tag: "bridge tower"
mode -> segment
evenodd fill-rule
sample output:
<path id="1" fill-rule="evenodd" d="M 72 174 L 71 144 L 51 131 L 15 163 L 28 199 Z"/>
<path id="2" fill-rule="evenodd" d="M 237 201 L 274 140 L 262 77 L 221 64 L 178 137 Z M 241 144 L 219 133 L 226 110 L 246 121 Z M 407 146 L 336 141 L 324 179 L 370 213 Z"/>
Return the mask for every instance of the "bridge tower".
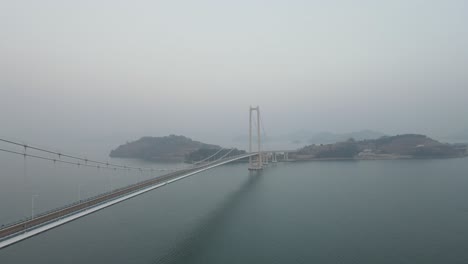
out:
<path id="1" fill-rule="evenodd" d="M 249 117 L 249 152 L 252 153 L 252 131 L 253 113 L 255 110 L 257 117 L 256 116 L 257 126 L 257 147 L 258 155 L 256 160 L 255 162 L 252 156 L 249 157 L 249 170 L 262 170 L 263 168 L 263 157 L 261 149 L 261 144 L 260 123 L 261 125 L 260 118 L 260 110 L 259 106 L 255 107 L 250 106 Z"/>

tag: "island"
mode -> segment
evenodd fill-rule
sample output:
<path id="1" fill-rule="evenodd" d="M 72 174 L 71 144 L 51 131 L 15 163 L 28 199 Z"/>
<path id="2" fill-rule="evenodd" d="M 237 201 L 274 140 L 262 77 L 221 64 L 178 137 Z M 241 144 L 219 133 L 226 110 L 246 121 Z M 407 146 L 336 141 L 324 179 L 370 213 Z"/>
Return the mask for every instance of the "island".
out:
<path id="1" fill-rule="evenodd" d="M 170 136 L 158 137 L 143 137 L 137 140 L 119 146 L 110 152 L 110 157 L 127 158 L 140 159 L 148 161 L 163 162 L 181 162 L 192 163 L 206 159 L 212 156 L 212 159 L 224 157 L 222 156 L 228 157 L 245 153 L 245 151 L 236 149 L 224 148 L 217 145 L 204 143 L 196 141 L 184 136 L 176 135 L 168 135 Z"/>
<path id="2" fill-rule="evenodd" d="M 439 142 L 424 135 L 414 134 L 405 134 L 394 136 L 384 136 L 377 139 L 357 141 L 351 138 L 346 141 L 329 144 L 322 144 L 318 145 L 314 144 L 304 147 L 291 154 L 290 157 L 295 160 L 318 160 L 341 159 L 404 159 L 427 158 L 445 158 L 462 157 L 467 155 L 467 148 L 466 144 L 449 144 Z"/>

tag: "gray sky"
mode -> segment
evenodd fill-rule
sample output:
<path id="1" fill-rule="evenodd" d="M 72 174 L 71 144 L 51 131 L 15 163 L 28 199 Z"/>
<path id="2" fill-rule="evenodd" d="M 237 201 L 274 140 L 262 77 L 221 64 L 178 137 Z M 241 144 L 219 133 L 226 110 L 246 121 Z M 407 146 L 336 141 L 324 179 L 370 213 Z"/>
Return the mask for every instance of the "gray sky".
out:
<path id="1" fill-rule="evenodd" d="M 275 135 L 301 130 L 344 132 L 368 128 L 388 133 L 417 132 L 432 135 L 445 135 L 468 128 L 468 1 L 447 0 L 337 1 L 116 1 L 46 1 L 0 0 L 0 115 L 2 135 L 36 141 L 55 137 L 98 140 L 104 136 L 130 140 L 145 135 L 182 134 L 208 141 L 212 138 L 227 139 L 247 132 L 249 104 L 260 105 L 267 133 Z"/>

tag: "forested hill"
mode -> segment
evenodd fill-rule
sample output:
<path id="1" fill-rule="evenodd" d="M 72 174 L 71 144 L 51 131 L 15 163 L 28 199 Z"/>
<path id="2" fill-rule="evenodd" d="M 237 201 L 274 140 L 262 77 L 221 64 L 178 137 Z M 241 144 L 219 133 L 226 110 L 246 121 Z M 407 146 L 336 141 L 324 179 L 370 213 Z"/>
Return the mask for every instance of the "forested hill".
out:
<path id="1" fill-rule="evenodd" d="M 110 157 L 129 158 L 134 158 L 155 161 L 184 161 L 186 156 L 191 153 L 200 149 L 220 149 L 221 147 L 216 145 L 208 144 L 193 140 L 184 136 L 170 135 L 171 136 L 159 137 L 143 137 L 138 140 L 121 145 L 110 152 Z"/>
<path id="2" fill-rule="evenodd" d="M 404 135 L 390 136 L 385 136 L 378 139 L 357 141 L 350 139 L 344 142 L 340 142 L 333 144 L 310 145 L 303 148 L 298 151 L 298 159 L 331 158 L 360 158 L 364 159 L 383 158 L 437 158 L 458 157 L 466 155 L 466 145 L 454 144 L 443 144 L 424 135 L 409 134 Z"/>

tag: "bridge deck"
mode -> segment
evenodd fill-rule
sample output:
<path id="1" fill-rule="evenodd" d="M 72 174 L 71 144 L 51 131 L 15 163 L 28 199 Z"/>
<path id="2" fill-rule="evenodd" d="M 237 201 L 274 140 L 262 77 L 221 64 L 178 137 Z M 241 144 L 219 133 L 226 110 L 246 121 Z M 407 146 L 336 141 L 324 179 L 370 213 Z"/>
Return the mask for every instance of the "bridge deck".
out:
<path id="1" fill-rule="evenodd" d="M 217 162 L 188 169 L 181 170 L 164 175 L 116 190 L 64 208 L 54 211 L 50 213 L 9 226 L 0 230 L 0 249 L 22 240 L 76 219 L 115 204 L 131 198 L 146 192 L 206 170 L 228 163 L 254 155 L 256 153 L 251 153 L 228 158 Z"/>

